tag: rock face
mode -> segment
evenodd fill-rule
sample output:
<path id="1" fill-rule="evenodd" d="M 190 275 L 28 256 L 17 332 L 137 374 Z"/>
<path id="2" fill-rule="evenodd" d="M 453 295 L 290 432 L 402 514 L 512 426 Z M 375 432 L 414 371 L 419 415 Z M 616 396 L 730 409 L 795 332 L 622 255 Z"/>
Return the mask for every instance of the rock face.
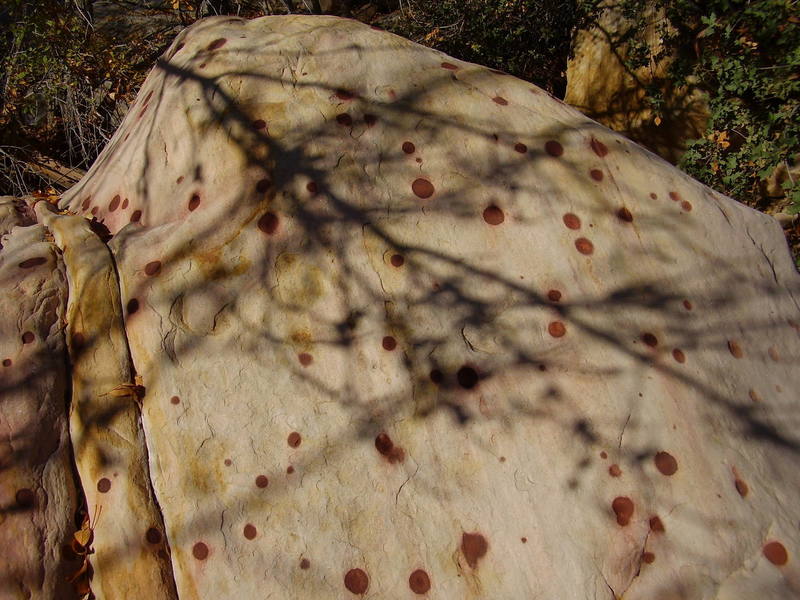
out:
<path id="1" fill-rule="evenodd" d="M 451 58 L 353 21 L 322 17 L 271 17 L 248 22 L 227 18 L 205 19 L 182 33 L 157 64 L 120 129 L 86 177 L 54 206 L 35 204 L 38 224 L 3 237 L 2 272 L 19 280 L 23 231 L 49 231 L 59 251 L 60 309 L 67 326 L 51 326 L 53 353 L 68 345 L 72 383 L 70 432 L 88 514 L 103 508 L 95 527 L 92 590 L 98 598 L 469 598 L 782 599 L 800 594 L 798 428 L 799 281 L 777 222 L 713 192 L 646 151 L 523 81 Z M 7 294 L 3 299 L 12 325 L 42 313 Z M 64 423 L 64 402 L 41 391 L 19 403 L 50 402 Z M 19 326 L 3 329 L 5 354 L 19 353 Z M 23 555 L 31 568 L 40 544 Z"/>

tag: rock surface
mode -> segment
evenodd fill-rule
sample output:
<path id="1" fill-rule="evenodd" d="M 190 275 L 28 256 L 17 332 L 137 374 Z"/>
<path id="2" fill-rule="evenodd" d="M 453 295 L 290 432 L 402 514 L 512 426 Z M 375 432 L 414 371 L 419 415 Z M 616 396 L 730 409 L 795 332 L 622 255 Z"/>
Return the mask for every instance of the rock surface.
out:
<path id="1" fill-rule="evenodd" d="M 644 150 L 521 80 L 454 59 L 356 22 L 327 17 L 271 17 L 257 20 L 207 19 L 184 31 L 160 60 L 106 151 L 54 212 L 40 202 L 35 213 L 63 254 L 70 280 L 67 337 L 73 364 L 79 353 L 96 361 L 90 370 L 73 369 L 73 407 L 105 407 L 125 428 L 110 429 L 92 411 L 72 433 L 98 452 L 76 456 L 89 514 L 103 506 L 95 537 L 93 592 L 100 598 L 155 596 L 120 591 L 102 582 L 121 581 L 135 558 L 180 598 L 427 598 L 782 599 L 800 594 L 798 498 L 799 283 L 778 223 L 706 188 Z M 108 256 L 79 219 L 61 211 L 96 219 L 97 239 L 110 239 Z M 129 584 L 151 585 L 144 571 L 132 571 Z M 98 255 L 108 293 L 96 287 Z"/>

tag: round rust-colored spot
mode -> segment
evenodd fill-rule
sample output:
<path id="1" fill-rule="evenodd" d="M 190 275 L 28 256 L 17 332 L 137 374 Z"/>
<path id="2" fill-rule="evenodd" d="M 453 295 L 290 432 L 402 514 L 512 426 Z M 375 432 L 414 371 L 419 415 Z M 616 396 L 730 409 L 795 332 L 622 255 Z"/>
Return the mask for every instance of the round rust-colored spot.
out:
<path id="1" fill-rule="evenodd" d="M 398 254 L 393 254 L 391 257 L 390 261 L 393 267 L 402 267 L 405 261 L 404 257 L 402 255 Z"/>
<path id="2" fill-rule="evenodd" d="M 209 549 L 207 545 L 203 542 L 198 542 L 194 544 L 192 549 L 192 553 L 195 559 L 200 560 L 205 560 L 209 555 Z"/>
<path id="3" fill-rule="evenodd" d="M 99 211 L 99 207 L 95 206 L 90 211 L 93 216 L 95 216 L 97 215 Z"/>
<path id="4" fill-rule="evenodd" d="M 276 233 L 279 225 L 279 219 L 277 215 L 271 212 L 268 212 L 261 216 L 257 224 L 258 228 L 267 235 L 272 235 Z"/>
<path id="5" fill-rule="evenodd" d="M 528 542 L 527 537 L 521 537 L 521 542 L 524 544 Z"/>
<path id="6" fill-rule="evenodd" d="M 551 336 L 557 338 L 563 337 L 566 333 L 566 328 L 563 322 L 559 321 L 553 321 L 548 324 L 548 331 Z"/>
<path id="7" fill-rule="evenodd" d="M 493 97 L 493 101 L 498 104 L 504 106 L 508 105 L 508 101 L 504 98 L 500 96 Z"/>
<path id="8" fill-rule="evenodd" d="M 651 552 L 644 552 L 642 555 L 642 561 L 648 564 L 652 564 L 655 560 L 655 555 Z"/>
<path id="9" fill-rule="evenodd" d="M 447 62 L 442 62 L 441 65 L 442 68 L 455 71 L 456 69 L 457 71 L 459 67 L 451 63 Z"/>
<path id="10" fill-rule="evenodd" d="M 467 366 L 462 366 L 457 373 L 457 380 L 460 386 L 465 389 L 473 389 L 478 384 L 479 378 L 477 371 L 473 367 Z"/>
<path id="11" fill-rule="evenodd" d="M 255 130 L 262 130 L 266 128 L 267 126 L 266 122 L 262 119 L 257 119 L 252 122 L 252 128 Z"/>
<path id="12" fill-rule="evenodd" d="M 288 445 L 293 448 L 297 448 L 301 445 L 302 439 L 301 435 L 297 432 L 291 432 L 288 437 L 287 440 Z"/>
<path id="13" fill-rule="evenodd" d="M 257 193 L 263 194 L 269 190 L 272 184 L 271 180 L 267 178 L 261 178 L 256 184 L 256 189 Z"/>
<path id="14" fill-rule="evenodd" d="M 593 137 L 592 137 L 590 142 L 590 146 L 597 156 L 602 158 L 608 154 L 608 148 L 600 141 Z"/>
<path id="15" fill-rule="evenodd" d="M 647 346 L 652 347 L 656 347 L 658 344 L 658 340 L 656 336 L 652 333 L 646 332 L 641 335 L 641 339 Z"/>
<path id="16" fill-rule="evenodd" d="M 160 544 L 162 540 L 162 536 L 160 531 L 156 527 L 151 527 L 146 531 L 145 538 L 147 542 L 154 545 L 156 544 Z"/>
<path id="17" fill-rule="evenodd" d="M 749 491 L 749 488 L 746 482 L 736 477 L 734 484 L 737 491 L 741 497 L 746 497 Z"/>
<path id="18" fill-rule="evenodd" d="M 606 451 L 601 451 L 600 453 L 600 457 L 605 460 L 606 459 L 608 458 L 608 455 Z"/>
<path id="19" fill-rule="evenodd" d="M 367 590 L 369 583 L 368 575 L 361 568 L 356 568 L 348 571 L 345 575 L 344 580 L 344 584 L 347 590 L 356 595 L 364 594 Z"/>
<path id="20" fill-rule="evenodd" d="M 618 218 L 623 221 L 629 223 L 633 221 L 633 216 L 629 209 L 625 207 L 621 207 L 616 213 Z"/>
<path id="21" fill-rule="evenodd" d="M 84 199 L 81 205 L 82 210 L 87 211 L 91 203 L 91 196 L 89 196 Z"/>
<path id="22" fill-rule="evenodd" d="M 140 222 L 142 214 L 142 211 L 137 209 L 131 214 L 130 221 L 132 223 L 136 223 Z"/>
<path id="23" fill-rule="evenodd" d="M 679 363 L 685 363 L 686 359 L 685 354 L 681 349 L 677 348 L 675 348 L 672 352 L 673 358 Z"/>
<path id="24" fill-rule="evenodd" d="M 740 345 L 737 341 L 733 340 L 729 340 L 727 343 L 728 348 L 732 356 L 738 359 L 742 358 L 744 355 L 743 351 Z"/>
<path id="25" fill-rule="evenodd" d="M 345 126 L 352 126 L 352 118 L 349 114 L 345 113 L 341 113 L 336 116 L 336 120 L 340 125 Z"/>
<path id="26" fill-rule="evenodd" d="M 488 550 L 489 546 L 487 541 L 483 535 L 479 533 L 468 533 L 464 532 L 462 536 L 461 550 L 469 566 L 474 569 L 476 568 L 480 559 L 485 556 Z"/>
<path id="27" fill-rule="evenodd" d="M 563 221 L 566 227 L 573 230 L 578 230 L 581 226 L 581 222 L 580 218 L 576 215 L 572 213 L 567 213 L 563 215 Z"/>
<path id="28" fill-rule="evenodd" d="M 36 496 L 34 491 L 28 488 L 22 488 L 16 491 L 15 497 L 16 507 L 24 509 L 29 509 L 34 507 L 36 502 Z"/>
<path id="29" fill-rule="evenodd" d="M 385 336 L 382 340 L 382 345 L 385 350 L 389 351 L 393 351 L 396 347 L 397 343 L 394 337 L 390 336 Z"/>
<path id="30" fill-rule="evenodd" d="M 612 502 L 612 509 L 616 516 L 618 524 L 622 526 L 627 526 L 634 513 L 634 503 L 629 497 L 616 497 Z"/>
<path id="31" fill-rule="evenodd" d="M 123 202 L 122 200 L 121 209 L 124 210 L 128 208 L 129 202 L 128 198 L 124 198 Z"/>
<path id="32" fill-rule="evenodd" d="M 693 309 L 693 307 L 692 303 L 688 300 L 684 300 L 683 303 L 684 308 L 689 311 Z"/>
<path id="33" fill-rule="evenodd" d="M 254 540 L 257 534 L 257 528 L 253 525 L 248 523 L 244 526 L 243 533 L 244 537 L 249 540 Z"/>
<path id="34" fill-rule="evenodd" d="M 431 370 L 429 375 L 430 379 L 434 384 L 438 385 L 443 382 L 444 378 L 444 374 L 438 369 Z"/>
<path id="35" fill-rule="evenodd" d="M 412 142 L 408 141 L 405 141 L 402 145 L 402 151 L 407 154 L 413 154 L 415 151 L 415 146 Z"/>
<path id="36" fill-rule="evenodd" d="M 394 445 L 390 437 L 384 431 L 376 436 L 375 441 L 375 446 L 379 453 L 383 455 L 388 455 L 391 451 L 393 449 Z"/>
<path id="37" fill-rule="evenodd" d="M 227 466 L 231 466 L 232 464 L 232 460 L 228 458 L 227 457 L 224 461 L 224 465 Z"/>
<path id="38" fill-rule="evenodd" d="M 305 558 L 302 558 L 300 562 L 300 568 L 304 570 L 310 568 L 310 563 L 309 559 Z"/>
<path id="39" fill-rule="evenodd" d="M 428 592 L 431 586 L 430 579 L 425 570 L 419 569 L 413 571 L 409 577 L 409 586 L 412 591 L 417 594 L 424 594 Z"/>
<path id="40" fill-rule="evenodd" d="M 768 350 L 768 354 L 771 359 L 775 362 L 779 362 L 780 360 L 780 356 L 778 351 L 776 347 L 775 346 L 771 346 Z"/>
<path id="41" fill-rule="evenodd" d="M 649 527 L 652 532 L 661 533 L 665 532 L 665 528 L 661 519 L 657 516 L 654 516 L 649 519 Z"/>
<path id="42" fill-rule="evenodd" d="M 133 298 L 128 301 L 126 306 L 126 310 L 128 315 L 132 315 L 138 311 L 140 307 L 140 303 L 138 299 Z"/>
<path id="43" fill-rule="evenodd" d="M 413 181 L 412 186 L 412 192 L 418 197 L 422 199 L 426 199 L 432 196 L 435 190 L 433 184 L 429 180 L 422 178 L 418 178 Z"/>
<path id="44" fill-rule="evenodd" d="M 620 467 L 617 464 L 613 464 L 609 467 L 608 471 L 611 477 L 617 477 L 621 476 L 622 472 Z"/>
<path id="45" fill-rule="evenodd" d="M 9 358 L 5 358 L 2 362 L 3 367 L 9 367 L 13 364 L 11 359 Z"/>
<path id="46" fill-rule="evenodd" d="M 559 290 L 553 289 L 552 289 L 547 292 L 547 298 L 552 302 L 559 302 L 562 296 L 562 294 Z"/>
<path id="47" fill-rule="evenodd" d="M 297 355 L 299 361 L 302 366 L 306 367 L 312 364 L 313 358 L 311 354 L 307 353 L 301 353 Z"/>
<path id="48" fill-rule="evenodd" d="M 335 92 L 335 96 L 339 99 L 345 101 L 350 100 L 354 98 L 354 93 L 350 91 L 343 89 L 339 89 Z"/>
<path id="49" fill-rule="evenodd" d="M 679 193 L 677 192 L 672 191 L 668 194 L 670 199 L 676 202 L 680 201 L 681 197 Z"/>
<path id="50" fill-rule="evenodd" d="M 110 202 L 108 208 L 109 212 L 113 212 L 119 207 L 121 199 L 119 195 L 115 195 Z"/>
<path id="51" fill-rule="evenodd" d="M 489 205 L 483 212 L 483 218 L 485 222 L 489 224 L 494 226 L 502 224 L 504 221 L 504 212 L 498 207 L 493 205 Z"/>
<path id="52" fill-rule="evenodd" d="M 590 171 L 590 175 L 593 180 L 598 181 L 598 182 L 603 180 L 604 176 L 603 172 L 601 170 L 597 169 L 593 169 L 591 170 Z"/>
<path id="53" fill-rule="evenodd" d="M 771 563 L 777 566 L 784 566 L 788 561 L 788 553 L 783 544 L 777 541 L 773 541 L 763 545 L 763 554 Z"/>
<path id="54" fill-rule="evenodd" d="M 551 156 L 556 157 L 562 156 L 564 151 L 563 146 L 559 142 L 554 140 L 551 140 L 546 142 L 544 147 L 546 152 Z"/>
<path id="55" fill-rule="evenodd" d="M 104 477 L 99 480 L 97 484 L 97 490 L 102 493 L 106 493 L 110 491 L 111 487 L 111 481 L 107 478 Z"/>
<path id="56" fill-rule="evenodd" d="M 180 404 L 180 400 L 179 396 L 172 396 L 170 400 L 171 404 L 176 405 Z"/>
<path id="57" fill-rule="evenodd" d="M 286 470 L 286 473 L 289 474 L 293 474 L 295 471 L 294 467 L 291 465 L 289 465 Z"/>
<path id="58" fill-rule="evenodd" d="M 267 487 L 269 483 L 267 476 L 263 475 L 258 475 L 255 480 L 255 483 L 257 487 L 262 489 Z"/>
<path id="59" fill-rule="evenodd" d="M 693 208 L 691 203 L 687 201 L 682 201 L 681 203 L 681 207 L 684 211 L 689 212 L 690 212 Z"/>
<path id="60" fill-rule="evenodd" d="M 578 251 L 582 254 L 587 255 L 591 255 L 594 251 L 594 247 L 592 242 L 586 238 L 582 237 L 575 240 L 575 246 Z"/>
<path id="61" fill-rule="evenodd" d="M 35 258 L 30 258 L 23 261 L 18 264 L 18 268 L 27 269 L 42 265 L 46 263 L 48 260 L 44 257 L 33 257 Z"/>
<path id="62" fill-rule="evenodd" d="M 193 211 L 199 207 L 201 199 L 199 194 L 195 193 L 190 198 L 188 205 L 188 210 Z"/>
<path id="63" fill-rule="evenodd" d="M 154 276 L 158 275 L 161 271 L 162 265 L 161 261 L 155 260 L 157 261 L 152 261 L 146 264 L 144 271 L 147 276 Z"/>
<path id="64" fill-rule="evenodd" d="M 757 391 L 751 388 L 748 393 L 750 398 L 753 402 L 761 402 L 762 400 L 761 396 L 759 395 Z"/>
<path id="65" fill-rule="evenodd" d="M 28 331 L 25 331 L 21 337 L 21 340 L 23 344 L 27 344 L 31 343 L 35 340 L 35 336 L 32 332 Z"/>
<path id="66" fill-rule="evenodd" d="M 515 151 L 522 154 L 527 153 L 528 148 L 525 144 L 521 143 L 516 143 L 514 147 Z"/>
<path id="67" fill-rule="evenodd" d="M 312 194 L 316 194 L 318 191 L 318 186 L 316 182 L 312 181 L 311 181 L 307 183 L 306 188 L 308 192 Z"/>
<path id="68" fill-rule="evenodd" d="M 670 454 L 664 451 L 659 451 L 654 457 L 655 466 L 662 475 L 671 476 L 677 472 L 678 466 L 676 459 Z"/>
<path id="69" fill-rule="evenodd" d="M 218 38 L 210 43 L 207 50 L 211 51 L 215 50 L 222 47 L 222 46 L 226 44 L 227 40 L 224 38 Z"/>

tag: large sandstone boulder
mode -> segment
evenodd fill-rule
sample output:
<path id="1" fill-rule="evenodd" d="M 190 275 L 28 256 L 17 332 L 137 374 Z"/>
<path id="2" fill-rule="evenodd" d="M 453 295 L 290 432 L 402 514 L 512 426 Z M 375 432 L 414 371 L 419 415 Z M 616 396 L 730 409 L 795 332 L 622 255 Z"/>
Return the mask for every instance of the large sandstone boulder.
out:
<path id="1" fill-rule="evenodd" d="M 51 325 L 53 354 L 67 344 L 72 387 L 69 423 L 76 468 L 94 530 L 91 589 L 98 598 L 333 598 L 784 599 L 800 594 L 798 508 L 800 284 L 777 222 L 706 188 L 643 149 L 521 80 L 452 58 L 356 22 L 326 17 L 272 17 L 256 20 L 206 19 L 183 32 L 157 64 L 116 135 L 86 176 L 57 205 L 35 203 L 35 217 L 57 256 L 64 326 Z M 2 271 L 17 279 L 24 244 L 19 226 L 3 239 Z M 8 295 L 3 301 L 11 323 L 47 314 Z M 41 389 L 17 400 L 21 405 L 46 402 L 65 419 L 64 399 Z M 19 331 L 8 325 L 2 347 L 16 353 Z M 44 543 L 24 551 L 30 569 Z M 43 531 L 60 531 L 54 517 Z"/>

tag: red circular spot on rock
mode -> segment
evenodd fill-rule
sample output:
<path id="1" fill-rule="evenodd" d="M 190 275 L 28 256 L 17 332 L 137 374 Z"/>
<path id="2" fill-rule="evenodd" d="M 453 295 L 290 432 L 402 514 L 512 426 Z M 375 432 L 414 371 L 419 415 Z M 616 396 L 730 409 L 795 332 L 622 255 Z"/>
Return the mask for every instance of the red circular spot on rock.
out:
<path id="1" fill-rule="evenodd" d="M 620 468 L 617 464 L 613 464 L 608 468 L 609 474 L 613 477 L 617 477 L 621 476 L 622 472 Z"/>
<path id="2" fill-rule="evenodd" d="M 21 337 L 21 340 L 23 344 L 27 344 L 31 343 L 35 340 L 35 336 L 32 332 L 28 331 L 26 333 L 25 331 Z"/>
<path id="3" fill-rule="evenodd" d="M 413 154 L 415 151 L 415 146 L 412 142 L 408 141 L 405 141 L 402 145 L 402 151 L 407 154 Z"/>
<path id="4" fill-rule="evenodd" d="M 354 93 L 344 89 L 340 89 L 335 92 L 335 96 L 339 99 L 345 101 L 350 100 L 354 97 Z"/>
<path id="5" fill-rule="evenodd" d="M 402 267 L 405 261 L 404 257 L 402 255 L 398 254 L 393 254 L 391 257 L 390 261 L 393 267 Z"/>
<path id="6" fill-rule="evenodd" d="M 604 177 L 604 175 L 602 171 L 598 169 L 594 169 L 590 170 L 590 175 L 593 180 L 598 181 L 602 181 Z"/>
<path id="7" fill-rule="evenodd" d="M 121 205 L 121 209 L 126 210 L 129 204 L 129 202 L 128 198 L 125 198 L 122 203 Z"/>
<path id="8" fill-rule="evenodd" d="M 682 201 L 681 203 L 681 207 L 684 211 L 689 212 L 690 212 L 693 208 L 691 203 L 687 201 Z"/>
<path id="9" fill-rule="evenodd" d="M 621 207 L 616 213 L 618 218 L 623 221 L 629 223 L 633 221 L 633 216 L 629 209 L 625 207 Z"/>
<path id="10" fill-rule="evenodd" d="M 267 487 L 269 483 L 269 482 L 268 478 L 264 475 L 258 475 L 255 480 L 255 483 L 257 487 L 262 489 Z"/>
<path id="11" fill-rule="evenodd" d="M 375 125 L 377 121 L 377 116 L 372 114 L 364 114 L 364 120 L 365 124 L 369 127 L 371 127 Z"/>
<path id="12" fill-rule="evenodd" d="M 735 487 L 737 491 L 742 497 L 746 497 L 749 491 L 749 488 L 746 482 L 736 477 L 735 482 Z"/>
<path id="13" fill-rule="evenodd" d="M 686 310 L 691 310 L 694 308 L 693 307 L 692 303 L 688 300 L 684 300 L 683 303 L 683 305 Z"/>
<path id="14" fill-rule="evenodd" d="M 299 361 L 302 366 L 306 367 L 312 364 L 313 358 L 311 354 L 307 353 L 301 353 L 297 355 Z"/>
<path id="15" fill-rule="evenodd" d="M 162 539 L 162 535 L 158 529 L 153 526 L 146 531 L 145 538 L 147 542 L 154 545 L 161 543 Z"/>
<path id="16" fill-rule="evenodd" d="M 310 561 L 306 558 L 302 558 L 300 562 L 300 568 L 304 570 L 308 569 L 310 566 Z"/>
<path id="17" fill-rule="evenodd" d="M 685 363 L 686 358 L 684 352 L 680 349 L 679 348 L 675 348 L 672 352 L 673 358 L 679 363 Z"/>
<path id="18" fill-rule="evenodd" d="M 738 359 L 743 358 L 744 354 L 742 349 L 738 342 L 734 340 L 729 340 L 727 343 L 729 351 L 730 351 L 731 355 Z"/>
<path id="19" fill-rule="evenodd" d="M 483 212 L 483 218 L 486 223 L 494 226 L 502 224 L 504 221 L 504 212 L 498 207 L 493 205 L 489 205 Z"/>
<path id="20" fill-rule="evenodd" d="M 286 471 L 288 475 L 289 474 L 293 474 L 295 470 L 293 466 L 289 465 L 291 466 L 288 466 Z"/>
<path id="21" fill-rule="evenodd" d="M 562 297 L 562 295 L 560 291 L 555 289 L 552 289 L 547 292 L 547 298 L 552 302 L 559 302 Z"/>
<path id="22" fill-rule="evenodd" d="M 194 211 L 200 204 L 201 199 L 199 194 L 195 193 L 190 198 L 188 205 L 188 211 Z"/>
<path id="23" fill-rule="evenodd" d="M 602 157 L 606 156 L 608 153 L 608 148 L 600 141 L 593 137 L 592 137 L 590 142 L 590 146 L 597 156 Z"/>
<path id="24" fill-rule="evenodd" d="M 434 384 L 439 385 L 444 380 L 444 376 L 442 372 L 437 369 L 432 369 L 429 375 L 430 379 Z"/>
<path id="25" fill-rule="evenodd" d="M 641 335 L 641 339 L 647 346 L 652 347 L 656 347 L 658 344 L 658 340 L 656 336 L 652 333 L 646 332 Z"/>
<path id="26" fill-rule="evenodd" d="M 617 497 L 612 502 L 612 509 L 616 516 L 618 524 L 622 526 L 627 526 L 634 513 L 634 503 L 629 497 Z"/>
<path id="27" fill-rule="evenodd" d="M 180 398 L 177 396 L 172 396 L 170 400 L 171 404 L 176 405 L 178 405 L 180 402 Z"/>
<path id="28" fill-rule="evenodd" d="M 432 183 L 426 179 L 420 178 L 414 180 L 412 184 L 412 190 L 414 194 L 418 197 L 422 199 L 426 199 L 432 196 L 434 192 L 434 187 Z"/>
<path id="29" fill-rule="evenodd" d="M 651 199 L 657 199 L 658 197 L 656 193 L 650 193 L 649 195 Z"/>
<path id="30" fill-rule="evenodd" d="M 409 577 L 409 587 L 415 594 L 419 594 L 421 595 L 427 593 L 430 589 L 431 585 L 429 576 L 423 569 L 418 569 L 413 571 Z"/>
<path id="31" fill-rule="evenodd" d="M 521 143 L 516 143 L 514 147 L 515 151 L 522 154 L 527 153 L 528 148 L 525 144 Z"/>
<path id="32" fill-rule="evenodd" d="M 99 207 L 95 206 L 90 211 L 93 216 L 95 216 L 97 215 L 99 211 Z"/>
<path id="33" fill-rule="evenodd" d="M 566 227 L 573 230 L 578 230 L 581 226 L 581 222 L 580 218 L 576 215 L 572 213 L 567 213 L 563 215 L 563 221 Z"/>
<path id="34" fill-rule="evenodd" d="M 655 560 L 655 555 L 651 552 L 644 552 L 642 555 L 642 561 L 648 564 L 652 564 Z"/>
<path id="35" fill-rule="evenodd" d="M 345 575 L 344 580 L 344 584 L 347 590 L 356 595 L 364 594 L 367 590 L 369 583 L 368 575 L 361 568 L 356 568 L 348 571 Z"/>
<path id="36" fill-rule="evenodd" d="M 498 96 L 497 96 L 493 98 L 493 101 L 498 104 L 504 106 L 508 105 L 508 101 L 502 97 Z"/>
<path id="37" fill-rule="evenodd" d="M 664 451 L 662 451 L 657 453 L 654 457 L 655 466 L 662 475 L 671 476 L 677 472 L 678 466 L 676 459 L 670 454 Z"/>
<path id="38" fill-rule="evenodd" d="M 457 70 L 460 68 L 459 67 L 451 63 L 447 62 L 442 62 L 441 65 L 442 68 L 450 70 Z"/>
<path id="39" fill-rule="evenodd" d="M 142 211 L 137 209 L 131 214 L 130 221 L 132 223 L 138 223 L 140 220 L 142 215 Z"/>
<path id="40" fill-rule="evenodd" d="M 758 402 L 762 401 L 762 399 L 756 390 L 752 389 L 749 390 L 749 395 L 750 399 L 754 402 Z"/>
<path id="41" fill-rule="evenodd" d="M 340 125 L 347 126 L 352 126 L 352 117 L 346 113 L 342 113 L 336 116 L 336 120 Z"/>
<path id="42" fill-rule="evenodd" d="M 155 260 L 157 261 L 152 261 L 146 264 L 144 271 L 147 276 L 154 276 L 158 275 L 161 271 L 162 265 L 161 261 Z"/>
<path id="43" fill-rule="evenodd" d="M 788 561 L 788 554 L 786 548 L 779 541 L 772 541 L 764 545 L 763 550 L 764 556 L 773 564 L 777 566 L 784 566 Z"/>
<path id="44" fill-rule="evenodd" d="M 208 50 L 211 51 L 215 50 L 221 47 L 226 44 L 227 40 L 224 38 L 220 38 L 211 42 L 208 47 Z"/>
<path id="45" fill-rule="evenodd" d="M 257 193 L 263 194 L 269 190 L 272 184 L 271 180 L 267 178 L 263 178 L 256 183 L 256 189 Z"/>
<path id="46" fill-rule="evenodd" d="M 679 193 L 672 191 L 668 194 L 670 199 L 677 202 L 681 200 L 681 197 Z"/>
<path id="47" fill-rule="evenodd" d="M 562 146 L 559 142 L 554 140 L 551 140 L 546 142 L 544 147 L 546 152 L 551 156 L 556 157 L 562 156 L 564 151 Z"/>
<path id="48" fill-rule="evenodd" d="M 195 559 L 200 560 L 205 560 L 209 555 L 209 548 L 205 543 L 201 542 L 197 542 L 192 549 L 192 553 Z"/>
<path id="49" fill-rule="evenodd" d="M 244 526 L 243 533 L 244 537 L 249 540 L 254 540 L 257 534 L 257 528 L 253 525 L 248 523 Z"/>
<path id="50" fill-rule="evenodd" d="M 252 122 L 252 128 L 255 130 L 261 130 L 266 129 L 267 125 L 265 121 L 261 119 L 258 119 Z"/>
<path id="51" fill-rule="evenodd" d="M 590 255 L 594 252 L 594 247 L 592 242 L 586 238 L 580 237 L 575 242 L 575 246 L 578 251 L 582 254 L 586 255 Z"/>
<path id="52" fill-rule="evenodd" d="M 107 478 L 104 477 L 99 480 L 97 484 L 97 490 L 102 493 L 107 493 L 111 488 L 111 481 Z"/>
<path id="53" fill-rule="evenodd" d="M 89 196 L 84 199 L 81 205 L 82 210 L 87 211 L 91 203 L 91 196 Z"/>
<path id="54" fill-rule="evenodd" d="M 257 225 L 260 230 L 268 235 L 272 235 L 276 233 L 279 225 L 279 219 L 277 215 L 271 212 L 267 212 L 259 218 Z"/>
<path id="55" fill-rule="evenodd" d="M 297 432 L 291 432 L 287 438 L 287 442 L 290 447 L 295 448 L 299 447 L 302 441 L 301 435 Z"/>
<path id="56" fill-rule="evenodd" d="M 36 502 L 36 496 L 34 491 L 28 488 L 20 488 L 15 495 L 15 500 L 17 507 L 25 509 L 33 508 Z"/>
<path id="57" fill-rule="evenodd" d="M 389 351 L 393 351 L 396 347 L 397 343 L 394 337 L 390 336 L 385 336 L 382 340 L 382 345 L 385 350 Z"/>
<path id="58" fill-rule="evenodd" d="M 11 359 L 9 358 L 7 358 L 2 361 L 3 368 L 4 367 L 9 367 L 13 364 Z"/>
<path id="59" fill-rule="evenodd" d="M 479 378 L 477 371 L 473 368 L 469 366 L 462 366 L 457 373 L 457 380 L 460 386 L 465 389 L 473 389 L 478 384 Z"/>
<path id="60" fill-rule="evenodd" d="M 658 516 L 654 516 L 649 519 L 649 527 L 652 532 L 661 533 L 665 532 L 665 528 L 661 520 Z"/>
<path id="61" fill-rule="evenodd" d="M 548 324 L 548 331 L 551 336 L 557 338 L 563 337 L 566 333 L 566 328 L 563 322 L 559 321 L 554 321 Z"/>
<path id="62" fill-rule="evenodd" d="M 474 569 L 476 568 L 480 559 L 486 555 L 489 546 L 487 541 L 483 535 L 479 533 L 468 533 L 464 532 L 462 536 L 461 550 L 469 566 Z"/>
<path id="63" fill-rule="evenodd" d="M 23 261 L 18 264 L 18 268 L 27 269 L 42 265 L 46 263 L 48 260 L 44 257 L 33 257 L 35 258 L 30 258 Z"/>
<path id="64" fill-rule="evenodd" d="M 603 459 L 607 459 L 608 455 L 606 451 L 601 451 L 600 453 L 600 457 Z"/>
<path id="65" fill-rule="evenodd" d="M 528 541 L 526 537 L 521 537 L 521 542 L 524 544 L 528 542 L 526 541 Z"/>
<path id="66" fill-rule="evenodd" d="M 384 431 L 376 436 L 375 441 L 375 446 L 379 453 L 383 455 L 389 455 L 394 446 L 394 445 L 390 437 Z"/>
<path id="67" fill-rule="evenodd" d="M 316 194 L 318 191 L 318 186 L 316 182 L 312 181 L 311 181 L 307 183 L 306 188 L 308 192 L 312 194 Z"/>
<path id="68" fill-rule="evenodd" d="M 115 195 L 109 204 L 108 208 L 109 212 L 113 212 L 119 207 L 121 199 L 119 195 Z"/>
<path id="69" fill-rule="evenodd" d="M 228 458 L 227 457 L 224 461 L 225 466 L 231 466 L 232 464 L 232 460 Z"/>
<path id="70" fill-rule="evenodd" d="M 131 315 L 135 313 L 140 309 L 140 303 L 137 298 L 133 298 L 128 301 L 126 308 L 127 314 Z"/>

